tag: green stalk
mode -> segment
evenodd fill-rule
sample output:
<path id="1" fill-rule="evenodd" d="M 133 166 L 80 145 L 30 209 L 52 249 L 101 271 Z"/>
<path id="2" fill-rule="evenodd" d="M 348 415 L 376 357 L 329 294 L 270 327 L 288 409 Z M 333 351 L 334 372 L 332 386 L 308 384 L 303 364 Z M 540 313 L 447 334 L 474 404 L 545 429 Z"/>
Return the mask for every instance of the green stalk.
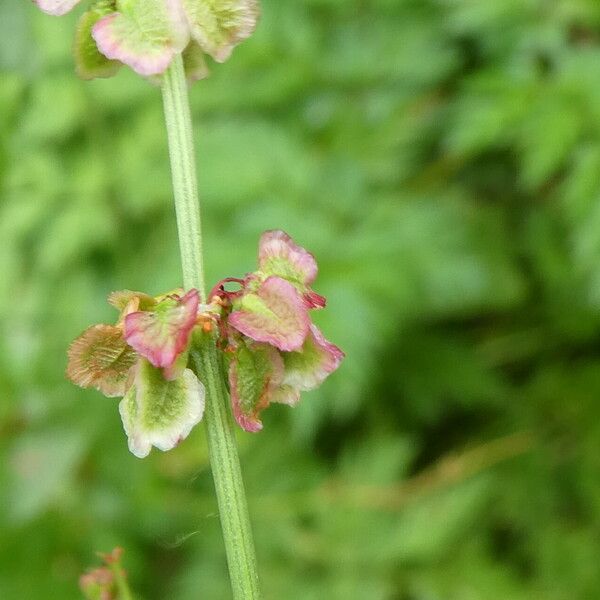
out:
<path id="1" fill-rule="evenodd" d="M 133 600 L 133 596 L 130 590 L 127 580 L 124 575 L 120 562 L 110 562 L 109 564 L 110 568 L 113 573 L 115 583 L 117 588 L 119 600 Z"/>
<path id="2" fill-rule="evenodd" d="M 255 553 L 233 424 L 214 337 L 203 335 L 197 343 L 196 339 L 191 354 L 194 369 L 206 387 L 206 408 L 204 417 L 211 465 L 215 486 L 234 600 L 255 600 L 260 598 Z M 206 301 L 199 202 L 197 186 L 191 117 L 185 73 L 181 56 L 177 56 L 165 74 L 162 85 L 164 109 L 168 138 L 184 285 L 185 289 L 196 288 Z"/>

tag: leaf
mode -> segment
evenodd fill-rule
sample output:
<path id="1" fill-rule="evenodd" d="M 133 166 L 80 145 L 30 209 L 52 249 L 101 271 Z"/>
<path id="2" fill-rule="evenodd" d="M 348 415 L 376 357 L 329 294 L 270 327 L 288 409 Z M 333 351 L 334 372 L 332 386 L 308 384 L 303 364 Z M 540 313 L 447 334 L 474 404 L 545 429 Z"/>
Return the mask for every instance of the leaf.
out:
<path id="1" fill-rule="evenodd" d="M 343 352 L 336 346 L 325 339 L 320 331 L 315 325 L 310 324 L 310 332 L 301 350 L 296 352 L 284 353 L 283 358 L 285 366 L 285 374 L 283 378 L 283 384 L 299 390 L 311 390 L 317 387 L 333 372 L 338 368 L 344 356 Z"/>
<path id="2" fill-rule="evenodd" d="M 91 9 L 83 14 L 78 22 L 75 35 L 74 52 L 77 73 L 81 78 L 86 79 L 109 77 L 115 75 L 121 66 L 120 62 L 108 59 L 100 52 L 92 35 L 92 29 L 99 20 L 107 15 L 116 12 L 116 2 L 102 0 L 94 4 Z"/>
<path id="3" fill-rule="evenodd" d="M 256 432 L 262 430 L 262 423 L 259 418 L 260 412 L 269 406 L 271 393 L 280 383 L 283 372 L 283 362 L 279 353 L 273 347 L 266 344 L 256 344 L 250 347 L 242 342 L 237 349 L 229 369 L 229 378 L 233 413 L 238 424 L 247 431 Z"/>
<path id="4" fill-rule="evenodd" d="M 42 11 L 55 16 L 60 16 L 70 11 L 74 6 L 78 4 L 80 0 L 35 0 L 36 3 Z"/>
<path id="5" fill-rule="evenodd" d="M 160 369 L 153 367 L 146 359 L 141 359 L 138 364 L 135 383 L 120 403 L 119 408 L 125 431 L 128 437 L 129 450 L 139 458 L 147 457 L 153 445 L 164 452 L 172 449 L 188 436 L 192 429 L 202 418 L 204 410 L 204 387 L 191 370 L 186 369 L 181 377 L 173 381 L 166 381 Z"/>
<path id="6" fill-rule="evenodd" d="M 129 344 L 156 367 L 171 367 L 179 354 L 186 349 L 190 334 L 196 322 L 199 299 L 197 290 L 191 290 L 183 297 L 168 297 L 159 303 L 154 310 L 149 312 L 143 311 L 134 312 L 127 315 L 124 322 L 125 338 Z"/>
<path id="7" fill-rule="evenodd" d="M 184 351 L 177 356 L 173 363 L 169 366 L 163 368 L 163 377 L 167 380 L 171 381 L 176 379 L 180 377 L 183 373 L 187 367 L 188 363 L 189 355 L 189 351 Z"/>
<path id="8" fill-rule="evenodd" d="M 126 309 L 131 302 L 134 307 L 135 305 L 135 310 L 151 310 L 157 303 L 154 298 L 142 292 L 138 292 L 129 290 L 119 290 L 110 293 L 107 300 L 109 304 L 116 308 L 117 310 L 122 311 Z"/>
<path id="9" fill-rule="evenodd" d="M 247 38 L 254 32 L 259 14 L 258 0 L 182 0 L 192 36 L 204 51 L 218 62 L 223 62 L 228 59 L 237 44 Z"/>
<path id="10" fill-rule="evenodd" d="M 315 280 L 318 270 L 316 261 L 312 254 L 296 244 L 289 235 L 280 230 L 273 230 L 263 233 L 259 242 L 259 269 L 268 276 L 273 275 L 281 277 L 302 288 L 308 286 Z"/>
<path id="11" fill-rule="evenodd" d="M 187 44 L 189 36 L 179 2 L 172 0 L 126 0 L 122 0 L 118 5 L 119 11 L 103 18 L 93 26 L 92 34 L 97 43 L 99 51 L 110 59 L 118 60 L 126 64 L 139 74 L 145 76 L 157 75 L 167 68 L 175 54 L 182 51 Z"/>
<path id="12" fill-rule="evenodd" d="M 190 82 L 201 80 L 209 76 L 210 73 L 202 50 L 197 43 L 191 42 L 184 51 L 183 54 L 184 67 L 187 79 Z"/>
<path id="13" fill-rule="evenodd" d="M 101 324 L 90 327 L 72 343 L 68 351 L 67 377 L 78 386 L 86 388 L 92 387 L 97 389 L 108 397 L 119 397 L 125 394 L 131 369 L 137 360 L 137 353 L 125 342 L 121 329 L 114 326 Z"/>
<path id="14" fill-rule="evenodd" d="M 302 346 L 309 329 L 309 321 L 307 309 L 301 296 L 293 285 L 280 277 L 271 276 L 261 283 L 256 293 L 252 292 L 245 294 L 242 298 L 238 310 L 234 310 L 230 315 L 229 322 L 234 328 L 256 341 L 269 343 L 281 350 L 288 351 L 297 350 Z"/>

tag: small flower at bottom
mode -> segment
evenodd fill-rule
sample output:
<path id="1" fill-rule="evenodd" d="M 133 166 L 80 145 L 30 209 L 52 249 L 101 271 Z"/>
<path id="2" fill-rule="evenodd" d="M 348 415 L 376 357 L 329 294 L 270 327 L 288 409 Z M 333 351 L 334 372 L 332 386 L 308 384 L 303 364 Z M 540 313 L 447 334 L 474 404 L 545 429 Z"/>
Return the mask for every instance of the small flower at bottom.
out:
<path id="1" fill-rule="evenodd" d="M 116 575 L 118 575 L 128 588 L 127 574 L 121 565 L 121 560 L 123 553 L 123 549 L 118 547 L 109 553 L 97 553 L 104 562 L 104 566 L 88 570 L 79 579 L 79 585 L 82 592 L 87 600 L 119 600 L 121 597 L 116 580 Z"/>

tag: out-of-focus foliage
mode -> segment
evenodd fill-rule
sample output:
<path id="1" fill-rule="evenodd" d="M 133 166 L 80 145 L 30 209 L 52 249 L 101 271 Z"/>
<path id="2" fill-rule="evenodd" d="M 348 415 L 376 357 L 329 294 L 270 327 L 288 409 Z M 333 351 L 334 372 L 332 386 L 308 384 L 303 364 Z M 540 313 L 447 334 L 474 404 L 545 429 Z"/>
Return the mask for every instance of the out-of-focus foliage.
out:
<path id="1" fill-rule="evenodd" d="M 295 410 L 273 407 L 265 416 L 265 432 L 239 437 L 266 600 L 589 600 L 598 598 L 600 534 L 600 7 L 596 0 L 263 0 L 263 17 L 257 33 L 192 91 L 210 282 L 252 270 L 257 239 L 264 229 L 282 228 L 317 255 L 322 268 L 314 289 L 328 297 L 330 307 L 318 324 L 348 355 L 340 370 Z M 225 561 L 202 427 L 175 451 L 139 461 L 128 453 L 115 401 L 71 387 L 63 377 L 67 343 L 91 323 L 114 320 L 103 298 L 112 290 L 126 287 L 156 292 L 179 285 L 180 271 L 159 91 L 124 69 L 114 80 L 86 83 L 75 79 L 70 49 L 75 15 L 53 20 L 25 0 L 3 0 L 0 5 L 0 593 L 2 600 L 80 599 L 76 581 L 97 551 L 123 545 L 131 581 L 145 600 L 223 599 L 229 597 Z"/>

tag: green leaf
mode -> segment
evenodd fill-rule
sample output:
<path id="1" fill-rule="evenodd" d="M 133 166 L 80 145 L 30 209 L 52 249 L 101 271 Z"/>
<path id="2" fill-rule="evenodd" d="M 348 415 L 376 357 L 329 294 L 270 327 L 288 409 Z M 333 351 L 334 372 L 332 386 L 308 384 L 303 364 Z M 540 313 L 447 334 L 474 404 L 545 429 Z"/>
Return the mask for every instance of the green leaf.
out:
<path id="1" fill-rule="evenodd" d="M 207 65 L 203 51 L 197 43 L 191 42 L 183 52 L 184 69 L 189 82 L 197 81 L 205 78 L 209 76 L 210 72 Z"/>
<path id="2" fill-rule="evenodd" d="M 108 303 L 120 311 L 122 311 L 132 304 L 136 306 L 134 310 L 151 310 L 157 303 L 154 298 L 142 292 L 138 292 L 129 290 L 118 290 L 110 293 L 107 299 Z"/>
<path id="3" fill-rule="evenodd" d="M 121 61 L 143 76 L 151 76 L 164 72 L 175 54 L 182 51 L 187 44 L 189 36 L 183 15 L 178 4 L 166 2 L 162 0 L 119 0 L 117 4 L 118 12 L 104 17 L 94 25 L 92 33 L 100 51 L 108 58 Z"/>
<path id="4" fill-rule="evenodd" d="M 93 5 L 91 9 L 83 14 L 78 22 L 75 35 L 74 52 L 77 74 L 84 79 L 102 78 L 114 76 L 122 65 L 119 61 L 110 60 L 100 52 L 92 35 L 92 30 L 95 24 L 102 18 L 116 11 L 116 2 L 109 0 L 101 0 Z"/>
<path id="5" fill-rule="evenodd" d="M 223 62 L 228 59 L 236 45 L 251 35 L 255 29 L 259 13 L 258 0 L 182 0 L 191 30 L 192 36 L 204 51 L 218 62 Z"/>
<path id="6" fill-rule="evenodd" d="M 230 365 L 229 376 L 233 413 L 239 425 L 248 432 L 256 432 L 262 430 L 262 423 L 259 417 L 260 412 L 269 406 L 271 393 L 280 384 L 283 371 L 283 362 L 277 350 L 267 344 L 257 344 L 249 346 L 241 342 Z"/>
<path id="7" fill-rule="evenodd" d="M 320 331 L 315 325 L 311 324 L 309 333 L 301 350 L 296 352 L 283 353 L 285 368 L 285 374 L 283 380 L 283 384 L 299 390 L 310 390 L 319 386 L 327 376 L 337 369 L 344 356 L 343 352 L 336 346 L 325 339 Z"/>
<path id="8" fill-rule="evenodd" d="M 154 367 L 145 359 L 140 359 L 137 369 L 134 385 L 120 403 L 119 408 L 125 431 L 128 437 L 129 448 L 132 453 L 139 458 L 147 457 L 153 445 L 164 452 L 172 449 L 188 436 L 192 429 L 202 418 L 204 410 L 204 387 L 191 370 L 186 369 L 181 377 L 172 381 L 166 381 L 161 370 Z"/>

